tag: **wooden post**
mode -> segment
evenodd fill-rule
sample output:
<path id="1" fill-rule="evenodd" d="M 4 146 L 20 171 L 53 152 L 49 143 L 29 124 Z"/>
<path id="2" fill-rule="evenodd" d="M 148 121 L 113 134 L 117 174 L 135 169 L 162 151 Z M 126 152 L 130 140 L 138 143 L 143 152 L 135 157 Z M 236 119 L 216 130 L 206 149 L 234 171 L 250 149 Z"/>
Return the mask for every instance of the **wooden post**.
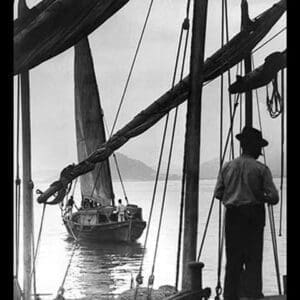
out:
<path id="1" fill-rule="evenodd" d="M 252 94 L 252 90 L 250 90 L 245 93 L 245 126 L 247 126 L 252 127 L 253 121 L 253 111 L 252 98 L 253 100 Z M 251 21 L 249 17 L 248 10 L 248 5 L 247 0 L 242 0 L 241 5 L 242 17 L 241 24 L 242 29 L 247 29 Z M 245 69 L 245 74 L 246 74 L 252 71 L 251 52 L 249 55 L 245 57 L 244 63 Z"/>
<path id="2" fill-rule="evenodd" d="M 21 74 L 21 99 L 22 121 L 22 139 L 23 155 L 22 159 L 23 169 L 23 241 L 24 247 L 23 251 L 24 271 L 23 286 L 24 300 L 28 300 L 31 299 L 31 283 L 32 259 L 32 244 L 33 222 L 33 193 L 32 195 L 33 185 L 31 175 L 31 137 L 30 114 L 30 104 L 29 81 L 29 73 L 28 71 Z M 28 12 L 28 8 L 26 5 L 25 0 L 20 0 L 18 6 L 18 13 L 20 17 Z"/>
<path id="3" fill-rule="evenodd" d="M 287 275 L 283 275 L 283 283 L 284 295 L 287 295 Z"/>
<path id="4" fill-rule="evenodd" d="M 191 277 L 191 290 L 194 291 L 202 290 L 202 270 L 204 266 L 204 264 L 200 262 L 190 262 L 188 265 L 190 269 Z"/>
<path id="5" fill-rule="evenodd" d="M 184 231 L 183 244 L 182 290 L 187 290 L 191 289 L 191 275 L 188 267 L 188 263 L 196 260 L 197 233 L 198 221 L 199 172 L 200 152 L 201 99 L 203 78 L 203 67 L 207 9 L 207 0 L 194 0 L 194 10 L 192 34 L 190 69 L 190 92 L 188 101 L 187 112 L 186 141 L 185 145 L 186 161 L 186 182 L 185 205 Z"/>

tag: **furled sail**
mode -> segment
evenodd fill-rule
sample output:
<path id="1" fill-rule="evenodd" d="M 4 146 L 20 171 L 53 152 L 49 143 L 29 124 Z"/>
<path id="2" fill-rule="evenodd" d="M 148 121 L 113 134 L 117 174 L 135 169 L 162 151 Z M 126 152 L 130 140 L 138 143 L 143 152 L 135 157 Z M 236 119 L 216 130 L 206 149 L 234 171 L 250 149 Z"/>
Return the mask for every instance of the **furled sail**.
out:
<path id="1" fill-rule="evenodd" d="M 77 146 L 78 160 L 82 161 L 95 151 L 99 145 L 103 144 L 106 140 L 103 116 L 97 85 L 92 57 L 89 45 L 88 38 L 85 37 L 79 42 L 75 46 L 74 78 L 75 84 L 75 110 L 76 128 Z M 110 169 L 108 158 L 101 163 L 95 166 L 94 170 L 80 177 L 81 191 L 83 198 L 90 198 L 104 205 L 112 205 L 114 198 Z"/>
<path id="2" fill-rule="evenodd" d="M 29 10 L 25 16 L 19 18 L 14 21 L 14 75 L 29 69 L 56 55 L 73 46 L 83 38 L 92 32 L 126 4 L 129 0 L 44 0 Z"/>
<path id="3" fill-rule="evenodd" d="M 286 67 L 286 50 L 282 52 L 275 52 L 266 57 L 264 64 L 242 77 L 243 76 L 237 76 L 236 82 L 232 83 L 229 88 L 229 93 L 240 93 L 252 90 L 266 85 L 274 79 L 280 70 Z"/>
<path id="4" fill-rule="evenodd" d="M 42 194 L 37 199 L 39 203 L 45 203 L 50 196 L 66 187 L 66 184 L 72 181 L 73 179 L 94 169 L 96 163 L 100 162 L 106 159 L 116 150 L 126 143 L 130 138 L 135 137 L 144 132 L 156 123 L 172 109 L 182 103 L 187 99 L 189 90 L 189 75 L 177 84 L 139 114 L 125 126 L 112 136 L 107 142 L 103 144 L 85 160 L 74 166 L 69 166 L 63 170 L 58 181 L 54 183 Z M 204 81 L 212 80 L 238 63 L 246 56 L 269 31 L 286 10 L 286 0 L 282 0 L 253 20 L 253 22 L 250 29 L 244 30 L 239 33 L 235 36 L 223 47 L 205 61 L 204 66 Z M 47 203 L 53 203 L 57 200 L 55 200 Z"/>

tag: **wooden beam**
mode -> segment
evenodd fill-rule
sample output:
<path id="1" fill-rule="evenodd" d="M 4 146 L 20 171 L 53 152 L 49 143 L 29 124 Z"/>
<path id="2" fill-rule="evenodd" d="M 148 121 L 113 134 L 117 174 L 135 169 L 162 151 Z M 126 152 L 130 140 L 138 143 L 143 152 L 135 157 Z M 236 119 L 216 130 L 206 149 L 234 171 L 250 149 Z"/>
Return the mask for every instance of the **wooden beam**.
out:
<path id="1" fill-rule="evenodd" d="M 30 112 L 30 103 L 29 80 L 29 71 L 21 73 L 21 98 L 22 132 L 22 147 L 23 155 L 22 159 L 23 171 L 23 243 L 23 259 L 24 265 L 23 274 L 23 291 L 25 300 L 29 300 L 31 292 L 31 275 L 33 259 L 32 258 L 33 218 L 33 196 L 32 191 L 33 187 L 31 175 L 31 135 Z M 29 10 L 26 4 L 25 0 L 19 0 L 18 7 L 18 12 L 19 16 L 26 15 Z"/>
<path id="2" fill-rule="evenodd" d="M 248 90 L 245 94 L 245 126 L 252 127 L 253 121 L 253 115 L 252 94 L 252 90 Z M 242 18 L 242 30 L 246 30 L 252 25 L 250 25 L 252 21 L 250 20 L 248 12 L 248 5 L 247 0 L 242 0 L 241 4 Z M 249 53 L 245 58 L 244 62 L 245 70 L 245 74 L 250 73 L 252 69 L 251 51 Z"/>
<path id="3" fill-rule="evenodd" d="M 76 0 L 45 0 L 31 8 L 25 16 L 19 18 L 14 21 L 14 75 L 34 67 L 46 60 L 64 51 L 80 41 L 83 37 L 87 36 L 124 6 L 130 0 L 86 0 L 82 1 Z"/>

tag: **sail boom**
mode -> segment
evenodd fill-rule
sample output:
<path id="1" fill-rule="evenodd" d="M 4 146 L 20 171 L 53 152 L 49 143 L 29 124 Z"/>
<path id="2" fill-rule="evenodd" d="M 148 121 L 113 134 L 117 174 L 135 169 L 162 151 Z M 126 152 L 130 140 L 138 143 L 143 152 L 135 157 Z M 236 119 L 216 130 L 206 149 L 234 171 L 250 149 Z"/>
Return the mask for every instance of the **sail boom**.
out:
<path id="1" fill-rule="evenodd" d="M 45 0 L 29 10 L 25 16 L 19 18 L 14 21 L 14 75 L 30 69 L 73 46 L 83 38 L 91 33 L 124 6 L 130 0 L 86 0 L 82 1 L 72 0 Z"/>
<path id="2" fill-rule="evenodd" d="M 233 94 L 236 93 L 241 93 L 246 92 L 250 90 L 256 89 L 266 85 L 272 81 L 275 77 L 278 72 L 286 67 L 286 50 L 282 52 L 275 52 L 266 57 L 264 64 L 258 67 L 244 76 L 238 76 L 236 81 L 229 86 L 229 92 Z"/>
<path id="3" fill-rule="evenodd" d="M 38 198 L 38 203 L 43 203 L 56 192 L 64 187 L 65 182 L 69 182 L 79 176 L 92 170 L 96 164 L 106 159 L 116 150 L 126 143 L 129 139 L 140 135 L 156 123 L 171 110 L 182 103 L 187 99 L 189 90 L 189 75 L 169 90 L 139 114 L 125 126 L 116 133 L 105 143 L 99 146 L 97 150 L 93 153 L 85 160 L 74 166 L 69 166 L 67 178 L 58 181 L 53 184 L 42 194 Z M 250 53 L 269 31 L 286 10 L 286 0 L 281 0 L 263 13 L 253 21 L 251 29 L 244 30 L 236 35 L 223 47 L 210 57 L 204 61 L 204 82 L 214 79 L 244 59 L 245 56 Z"/>

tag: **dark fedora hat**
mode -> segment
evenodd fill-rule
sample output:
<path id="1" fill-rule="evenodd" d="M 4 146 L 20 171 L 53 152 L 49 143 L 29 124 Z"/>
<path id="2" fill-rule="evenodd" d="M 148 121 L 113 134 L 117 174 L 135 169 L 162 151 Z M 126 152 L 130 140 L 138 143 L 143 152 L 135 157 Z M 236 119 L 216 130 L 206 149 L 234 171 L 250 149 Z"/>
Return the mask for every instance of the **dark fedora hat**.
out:
<path id="1" fill-rule="evenodd" d="M 262 147 L 264 147 L 268 145 L 268 141 L 264 139 L 263 139 L 261 131 L 258 130 L 254 128 L 245 126 L 242 131 L 242 132 L 236 135 L 236 138 L 241 142 L 246 142 L 257 143 Z"/>

